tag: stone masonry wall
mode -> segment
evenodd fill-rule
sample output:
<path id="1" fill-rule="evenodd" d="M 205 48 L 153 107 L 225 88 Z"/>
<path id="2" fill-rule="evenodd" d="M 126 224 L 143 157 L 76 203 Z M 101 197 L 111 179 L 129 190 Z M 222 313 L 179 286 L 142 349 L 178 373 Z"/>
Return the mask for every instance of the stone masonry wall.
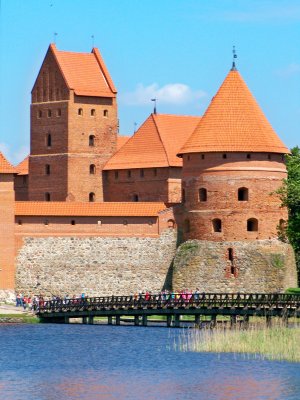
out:
<path id="1" fill-rule="evenodd" d="M 283 292 L 286 288 L 293 287 L 297 287 L 297 280 L 296 267 L 293 249 L 290 245 L 274 239 L 272 240 L 263 240 L 252 242 L 215 242 L 192 240 L 183 243 L 178 249 L 174 260 L 173 281 L 173 289 L 178 290 L 185 288 L 193 290 L 198 287 L 201 292 L 250 292 L 254 293 L 275 292 Z M 230 252 L 232 256 L 229 256 L 229 249 L 233 249 Z"/>
<path id="2" fill-rule="evenodd" d="M 67 294 L 71 296 L 83 292 L 89 296 L 130 294 L 137 291 L 150 290 L 154 292 L 161 290 L 165 286 L 170 286 L 170 269 L 176 250 L 176 230 L 168 229 L 157 238 L 116 238 L 94 237 L 80 238 L 70 237 L 24 238 L 24 243 L 19 252 L 16 262 L 16 290 L 26 294 L 43 294 L 44 296 L 57 295 L 63 296 Z"/>

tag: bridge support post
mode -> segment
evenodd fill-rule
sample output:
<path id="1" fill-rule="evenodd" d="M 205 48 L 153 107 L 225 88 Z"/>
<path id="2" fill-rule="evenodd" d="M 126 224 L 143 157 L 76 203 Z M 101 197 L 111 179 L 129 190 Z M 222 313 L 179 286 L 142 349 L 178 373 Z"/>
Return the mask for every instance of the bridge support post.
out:
<path id="1" fill-rule="evenodd" d="M 201 322 L 200 317 L 200 315 L 195 315 L 195 323 L 196 327 L 200 327 Z"/>
<path id="2" fill-rule="evenodd" d="M 244 329 L 247 329 L 249 325 L 249 315 L 245 314 L 247 315 L 244 315 L 242 325 Z"/>
<path id="3" fill-rule="evenodd" d="M 112 325 L 112 316 L 108 316 L 108 325 Z"/>
<path id="4" fill-rule="evenodd" d="M 69 318 L 70 317 L 64 317 L 64 322 L 65 324 L 69 324 L 70 323 Z"/>
<path id="5" fill-rule="evenodd" d="M 236 325 L 237 321 L 237 316 L 235 315 L 231 315 L 230 318 L 230 327 L 232 328 Z"/>
<path id="6" fill-rule="evenodd" d="M 272 317 L 271 315 L 267 315 L 266 318 L 266 324 L 268 328 L 271 328 L 272 326 Z"/>
<path id="7" fill-rule="evenodd" d="M 83 317 L 82 320 L 82 324 L 87 324 L 88 322 L 88 317 Z"/>
<path id="8" fill-rule="evenodd" d="M 116 315 L 116 325 L 120 325 L 120 315 Z"/>
<path id="9" fill-rule="evenodd" d="M 147 321 L 148 323 L 147 319 L 147 315 L 145 314 L 143 314 L 142 319 L 142 324 L 143 326 L 147 326 Z"/>
<path id="10" fill-rule="evenodd" d="M 134 324 L 135 326 L 139 326 L 139 316 L 137 315 L 135 316 L 134 317 Z"/>
<path id="11" fill-rule="evenodd" d="M 175 314 L 174 319 L 174 326 L 177 328 L 181 327 L 180 326 L 180 316 L 179 314 Z"/>
<path id="12" fill-rule="evenodd" d="M 172 319 L 172 315 L 168 314 L 167 317 L 167 327 L 171 327 Z"/>
<path id="13" fill-rule="evenodd" d="M 94 317 L 93 316 L 89 316 L 88 319 L 88 323 L 89 325 L 93 325 L 94 323 Z"/>
<path id="14" fill-rule="evenodd" d="M 210 327 L 211 329 L 215 328 L 217 323 L 217 315 L 213 315 L 211 316 Z"/>

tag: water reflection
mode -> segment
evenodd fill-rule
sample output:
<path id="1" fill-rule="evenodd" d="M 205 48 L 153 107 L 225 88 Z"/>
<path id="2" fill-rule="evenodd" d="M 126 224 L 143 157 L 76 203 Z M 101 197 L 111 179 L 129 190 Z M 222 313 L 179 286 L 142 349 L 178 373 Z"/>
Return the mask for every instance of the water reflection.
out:
<path id="1" fill-rule="evenodd" d="M 147 328 L 95 326 L 27 325 L 29 326 L 0 326 L 0 400 L 94 400 L 103 399 L 172 400 L 176 399 L 185 400 L 300 400 L 300 365 L 283 362 L 249 359 L 228 354 L 220 355 L 188 352 L 182 353 L 174 350 L 173 343 L 179 338 L 182 331 L 157 328 Z"/>

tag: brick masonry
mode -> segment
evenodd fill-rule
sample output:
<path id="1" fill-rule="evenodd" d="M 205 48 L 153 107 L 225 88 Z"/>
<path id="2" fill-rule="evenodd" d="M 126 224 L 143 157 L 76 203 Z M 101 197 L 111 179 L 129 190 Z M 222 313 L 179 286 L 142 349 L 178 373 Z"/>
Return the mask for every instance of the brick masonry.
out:
<path id="1" fill-rule="evenodd" d="M 178 290 L 185 288 L 194 289 L 198 287 L 201 292 L 254 292 L 258 293 L 271 292 L 283 292 L 286 288 L 293 287 L 297 287 L 297 278 L 293 248 L 287 244 L 274 239 L 272 240 L 261 240 L 253 242 L 235 242 L 231 241 L 221 243 L 209 241 L 205 241 L 191 240 L 184 243 L 178 248 L 174 262 L 173 279 L 173 289 Z M 232 262 L 229 258 L 228 249 L 232 249 Z"/>

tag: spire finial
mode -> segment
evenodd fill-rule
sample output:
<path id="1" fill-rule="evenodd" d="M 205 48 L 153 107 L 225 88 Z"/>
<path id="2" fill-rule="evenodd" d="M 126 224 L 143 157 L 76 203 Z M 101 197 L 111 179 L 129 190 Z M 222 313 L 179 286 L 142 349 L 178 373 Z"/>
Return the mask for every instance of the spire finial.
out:
<path id="1" fill-rule="evenodd" d="M 235 59 L 237 58 L 236 49 L 235 51 L 235 46 L 233 46 L 233 51 L 232 49 L 233 57 L 232 67 L 231 69 L 232 71 L 236 71 L 237 69 L 235 63 Z"/>
<path id="2" fill-rule="evenodd" d="M 154 98 L 150 100 L 154 102 L 154 109 L 153 113 L 156 114 L 157 112 L 156 107 L 156 103 L 157 99 L 155 98 Z"/>
<path id="3" fill-rule="evenodd" d="M 56 40 L 58 33 L 56 32 L 53 33 L 54 44 L 56 44 Z"/>
<path id="4" fill-rule="evenodd" d="M 91 35 L 92 43 L 92 48 L 94 48 L 94 34 Z"/>

